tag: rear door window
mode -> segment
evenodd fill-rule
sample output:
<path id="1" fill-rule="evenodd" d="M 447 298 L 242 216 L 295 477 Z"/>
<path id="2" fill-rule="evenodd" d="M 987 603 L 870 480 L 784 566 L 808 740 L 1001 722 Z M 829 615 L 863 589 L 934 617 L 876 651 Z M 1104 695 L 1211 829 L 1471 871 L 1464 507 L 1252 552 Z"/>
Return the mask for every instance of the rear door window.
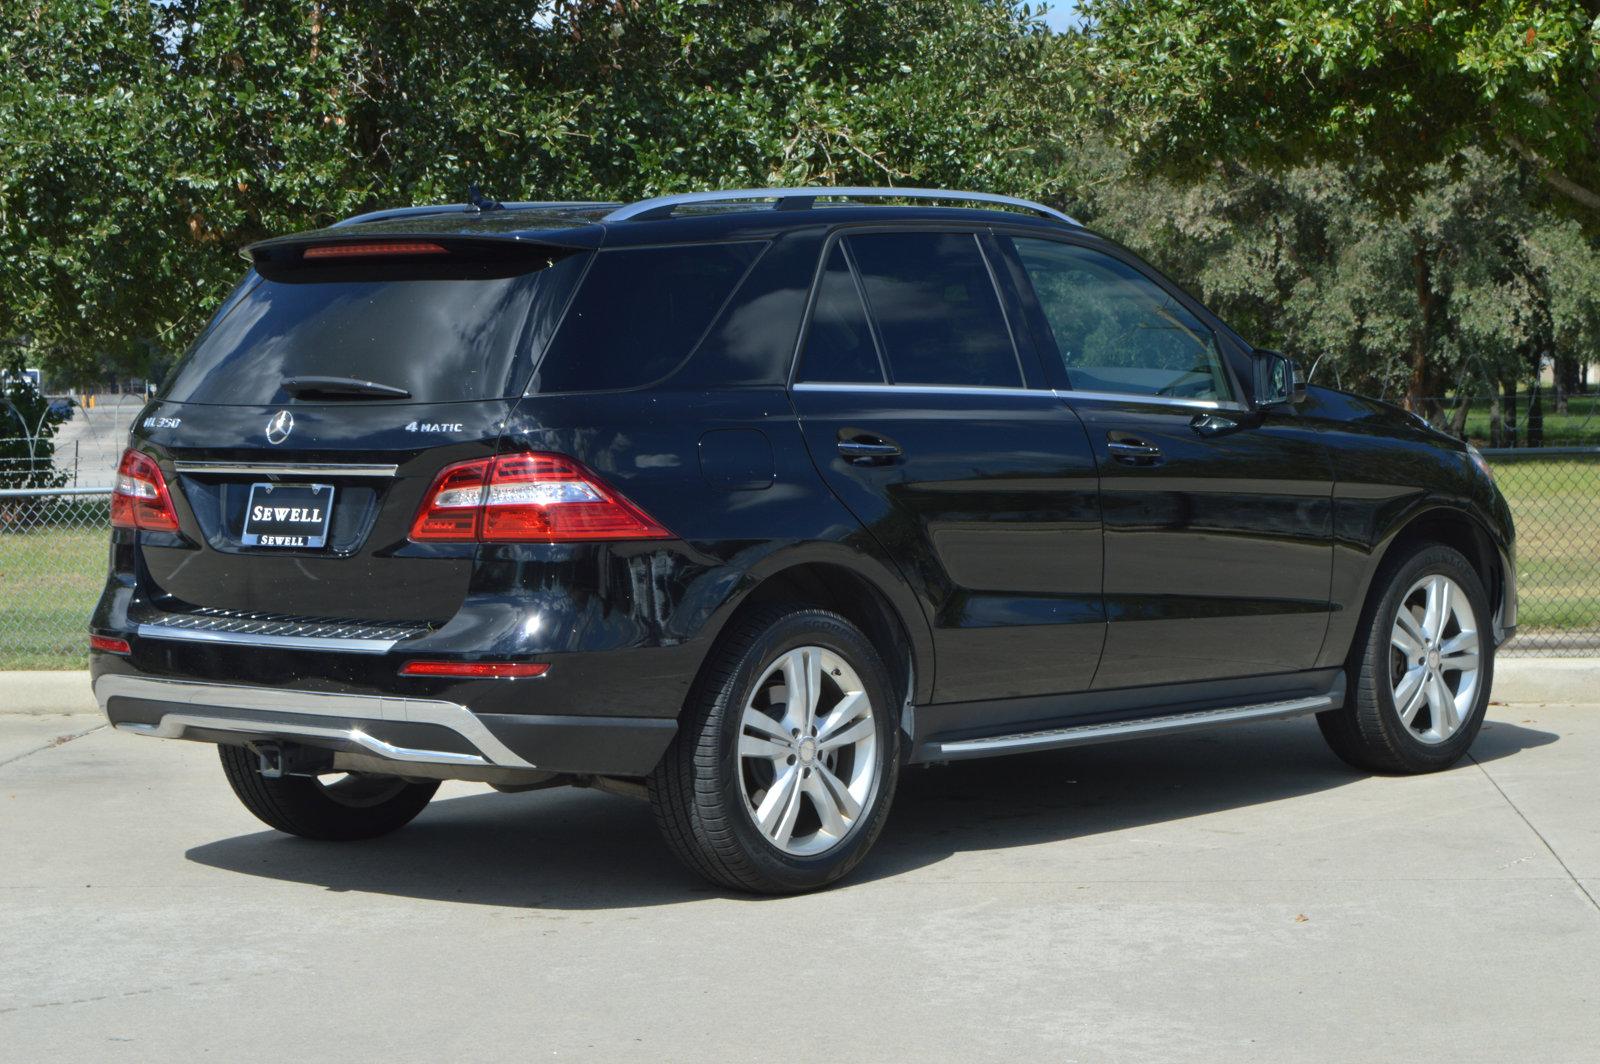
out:
<path id="1" fill-rule="evenodd" d="M 800 379 L 814 382 L 883 383 L 884 375 L 877 347 L 870 328 L 857 281 L 849 266 L 842 242 L 834 245 L 820 280 L 807 337 Z"/>
<path id="2" fill-rule="evenodd" d="M 533 380 L 530 390 L 541 393 L 618 390 L 646 386 L 668 375 L 689 357 L 762 251 L 763 243 L 735 243 L 618 249 L 598 253 Z"/>
<path id="3" fill-rule="evenodd" d="M 561 313 L 586 256 L 561 256 L 552 264 L 510 276 L 386 276 L 381 270 L 366 276 L 304 282 L 284 273 L 279 279 L 261 278 L 240 293 L 173 371 L 162 397 L 175 402 L 223 405 L 285 405 L 297 401 L 283 389 L 284 380 L 300 376 L 345 377 L 393 386 L 409 392 L 411 402 L 434 403 L 500 398 L 520 394 L 532 369 L 537 343 Z"/>
<path id="4" fill-rule="evenodd" d="M 846 241 L 860 274 L 870 314 L 876 325 L 894 384 L 917 384 L 1022 387 L 1023 381 L 1019 361 L 994 283 L 976 234 L 921 232 L 855 234 Z"/>

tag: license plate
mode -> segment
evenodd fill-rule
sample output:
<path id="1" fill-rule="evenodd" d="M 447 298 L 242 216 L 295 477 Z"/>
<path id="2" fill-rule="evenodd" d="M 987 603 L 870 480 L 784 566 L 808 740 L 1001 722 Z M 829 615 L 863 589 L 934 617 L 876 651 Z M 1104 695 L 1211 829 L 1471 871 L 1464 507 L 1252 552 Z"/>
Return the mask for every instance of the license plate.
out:
<path id="1" fill-rule="evenodd" d="M 241 539 L 243 546 L 318 549 L 325 546 L 330 522 L 334 488 L 330 485 L 294 485 L 258 483 L 251 486 Z"/>

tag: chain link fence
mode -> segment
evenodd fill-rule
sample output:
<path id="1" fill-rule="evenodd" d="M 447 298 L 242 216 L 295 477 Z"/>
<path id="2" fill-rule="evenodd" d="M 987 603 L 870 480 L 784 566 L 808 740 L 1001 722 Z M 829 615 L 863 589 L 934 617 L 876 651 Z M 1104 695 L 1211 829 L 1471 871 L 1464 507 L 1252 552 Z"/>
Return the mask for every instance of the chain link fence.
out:
<path id="1" fill-rule="evenodd" d="M 0 669 L 58 669 L 86 667 L 88 619 L 106 578 L 109 544 L 109 491 L 103 488 L 70 488 L 41 491 L 0 490 Z"/>
<path id="2" fill-rule="evenodd" d="M 1520 655 L 1600 655 L 1600 448 L 1486 451 L 1517 522 L 1520 606 L 1519 635 L 1504 653 Z M 0 491 L 0 669 L 79 668 L 85 666 L 88 618 L 104 581 L 108 547 L 110 493 L 98 487 L 41 491 Z"/>

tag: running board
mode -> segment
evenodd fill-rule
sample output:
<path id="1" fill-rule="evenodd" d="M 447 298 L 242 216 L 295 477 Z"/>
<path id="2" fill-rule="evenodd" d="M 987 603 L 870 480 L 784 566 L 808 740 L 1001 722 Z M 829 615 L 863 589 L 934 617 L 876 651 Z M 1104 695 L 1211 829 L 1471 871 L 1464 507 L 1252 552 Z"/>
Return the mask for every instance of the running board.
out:
<path id="1" fill-rule="evenodd" d="M 1338 704 L 1332 693 L 1292 699 L 1111 722 L 1062 727 L 990 737 L 934 742 L 929 760 L 946 760 L 1043 750 L 1127 739 L 1158 736 L 1231 724 L 1292 718 L 1333 708 Z"/>

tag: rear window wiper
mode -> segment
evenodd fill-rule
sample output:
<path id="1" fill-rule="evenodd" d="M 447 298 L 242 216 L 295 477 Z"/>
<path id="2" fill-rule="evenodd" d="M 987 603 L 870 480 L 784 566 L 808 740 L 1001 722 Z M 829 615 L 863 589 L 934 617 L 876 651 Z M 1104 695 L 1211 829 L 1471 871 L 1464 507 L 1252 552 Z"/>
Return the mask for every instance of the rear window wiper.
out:
<path id="1" fill-rule="evenodd" d="M 283 389 L 297 398 L 354 399 L 403 399 L 411 397 L 411 393 L 403 388 L 361 379 L 327 376 L 296 376 L 283 380 L 282 385 Z"/>

